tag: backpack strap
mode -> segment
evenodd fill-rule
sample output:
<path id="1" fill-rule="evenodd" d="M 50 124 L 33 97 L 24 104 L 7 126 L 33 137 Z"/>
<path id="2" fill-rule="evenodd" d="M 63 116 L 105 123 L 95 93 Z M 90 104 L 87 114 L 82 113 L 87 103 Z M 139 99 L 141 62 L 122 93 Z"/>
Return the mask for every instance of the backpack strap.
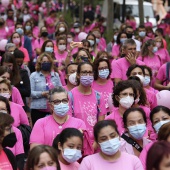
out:
<path id="1" fill-rule="evenodd" d="M 73 95 L 71 91 L 69 91 L 68 94 L 70 98 L 72 111 L 72 116 L 75 117 L 74 110 L 74 99 Z"/>
<path id="2" fill-rule="evenodd" d="M 123 133 L 121 137 L 126 141 L 126 142 L 130 144 L 136 149 L 140 152 L 144 149 L 135 141 L 131 138 L 127 136 L 124 134 Z"/>
<path id="3" fill-rule="evenodd" d="M 166 67 L 166 80 L 170 80 L 169 74 L 170 68 L 170 62 L 167 62 Z"/>
<path id="4" fill-rule="evenodd" d="M 98 122 L 99 115 L 101 111 L 100 106 L 100 96 L 99 92 L 95 91 L 96 98 L 97 102 L 97 120 Z"/>

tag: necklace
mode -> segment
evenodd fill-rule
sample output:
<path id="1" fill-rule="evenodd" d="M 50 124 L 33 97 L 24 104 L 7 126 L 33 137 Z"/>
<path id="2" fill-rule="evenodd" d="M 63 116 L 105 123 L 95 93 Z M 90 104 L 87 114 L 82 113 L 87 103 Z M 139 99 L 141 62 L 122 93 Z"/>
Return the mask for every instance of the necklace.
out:
<path id="1" fill-rule="evenodd" d="M 62 129 L 62 127 L 65 123 L 66 122 L 68 117 L 67 116 L 63 123 L 59 123 L 55 120 L 58 125 L 58 128 L 61 129 Z"/>

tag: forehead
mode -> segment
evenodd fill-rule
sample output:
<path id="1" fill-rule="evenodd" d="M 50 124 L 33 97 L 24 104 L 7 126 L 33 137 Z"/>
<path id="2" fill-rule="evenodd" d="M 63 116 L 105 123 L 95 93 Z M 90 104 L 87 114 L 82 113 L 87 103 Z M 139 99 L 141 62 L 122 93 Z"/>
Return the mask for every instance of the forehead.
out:
<path id="1" fill-rule="evenodd" d="M 84 51 L 79 51 L 79 53 L 77 54 L 82 55 L 86 55 L 88 54 Z"/>
<path id="2" fill-rule="evenodd" d="M 107 62 L 105 61 L 101 61 L 99 64 L 99 66 L 108 66 Z"/>
<path id="3" fill-rule="evenodd" d="M 161 111 L 158 112 L 153 115 L 153 120 L 155 118 L 159 118 L 163 116 L 169 116 L 168 113 L 165 112 L 161 110 Z"/>
<path id="4" fill-rule="evenodd" d="M 67 94 L 63 92 L 56 92 L 52 95 L 51 96 L 52 100 L 58 100 L 56 99 L 61 100 L 67 98 Z"/>
<path id="5" fill-rule="evenodd" d="M 14 33 L 13 36 L 13 37 L 17 37 L 15 36 L 19 37 L 19 34 L 18 33 Z"/>
<path id="6" fill-rule="evenodd" d="M 130 44 L 125 45 L 128 47 L 126 48 L 134 48 L 132 49 L 136 48 L 136 44 L 132 44 L 134 45 Z"/>
<path id="7" fill-rule="evenodd" d="M 123 93 L 133 93 L 133 89 L 130 87 L 125 89 L 119 92 Z"/>
<path id="8" fill-rule="evenodd" d="M 126 31 L 129 32 L 133 32 L 133 29 L 131 28 L 127 28 Z"/>
<path id="9" fill-rule="evenodd" d="M 107 136 L 111 134 L 109 133 L 113 133 L 116 132 L 115 128 L 109 125 L 104 127 L 99 131 L 98 136 L 98 137 L 103 136 Z"/>
<path id="10" fill-rule="evenodd" d="M 142 72 L 142 69 L 138 67 L 134 68 L 131 72 Z"/>
<path id="11" fill-rule="evenodd" d="M 62 41 L 62 39 L 57 42 L 59 43 L 66 43 L 66 40 L 63 39 Z"/>
<path id="12" fill-rule="evenodd" d="M 143 116 L 141 112 L 137 111 L 132 111 L 134 112 L 130 112 L 127 117 L 127 121 L 132 120 L 137 120 L 143 118 Z"/>
<path id="13" fill-rule="evenodd" d="M 51 42 L 49 42 L 45 45 L 48 45 L 53 46 L 53 43 Z"/>
<path id="14" fill-rule="evenodd" d="M 77 70 L 78 65 L 71 65 L 68 67 L 68 71 L 75 70 Z"/>
<path id="15" fill-rule="evenodd" d="M 86 70 L 93 70 L 91 65 L 87 64 L 85 64 L 81 66 L 81 71 Z"/>

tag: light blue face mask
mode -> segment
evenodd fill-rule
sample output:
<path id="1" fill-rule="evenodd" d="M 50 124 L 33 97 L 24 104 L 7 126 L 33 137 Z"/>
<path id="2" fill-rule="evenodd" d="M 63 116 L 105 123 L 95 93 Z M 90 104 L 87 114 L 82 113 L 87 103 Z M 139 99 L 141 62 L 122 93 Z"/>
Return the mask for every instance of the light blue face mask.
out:
<path id="1" fill-rule="evenodd" d="M 99 77 L 102 79 L 107 79 L 110 72 L 109 73 L 109 69 L 102 69 L 104 70 L 99 70 L 98 74 L 99 72 Z"/>
<path id="2" fill-rule="evenodd" d="M 119 137 L 115 137 L 117 138 L 114 138 L 110 140 L 100 143 L 99 144 L 101 148 L 101 150 L 104 154 L 109 155 L 113 155 L 119 150 L 120 146 L 120 142 Z"/>
<path id="3" fill-rule="evenodd" d="M 100 41 L 100 39 L 96 38 L 96 43 L 98 44 Z"/>
<path id="4" fill-rule="evenodd" d="M 158 133 L 160 128 L 161 128 L 161 126 L 169 122 L 170 122 L 170 120 L 163 120 L 165 121 L 161 121 L 157 123 L 153 126 L 156 132 L 157 133 Z"/>
<path id="5" fill-rule="evenodd" d="M 146 36 L 146 32 L 142 31 L 140 32 L 139 33 L 140 38 L 141 37 L 145 37 Z"/>
<path id="6" fill-rule="evenodd" d="M 82 157 L 81 150 L 66 148 L 64 149 L 63 158 L 69 163 L 73 163 L 80 159 Z"/>
<path id="7" fill-rule="evenodd" d="M 54 105 L 54 113 L 60 117 L 64 117 L 67 113 L 69 109 L 69 107 L 68 103 L 64 104 L 66 103 L 61 103 L 58 105 Z"/>
<path id="8" fill-rule="evenodd" d="M 145 76 L 144 78 L 143 85 L 145 86 L 149 85 L 150 81 L 150 76 Z"/>
<path id="9" fill-rule="evenodd" d="M 126 38 L 120 38 L 121 45 L 122 44 L 128 39 Z"/>
<path id="10" fill-rule="evenodd" d="M 45 47 L 45 52 L 49 52 L 52 53 L 53 52 L 53 48 L 51 47 Z"/>
<path id="11" fill-rule="evenodd" d="M 158 51 L 158 47 L 157 46 L 153 47 L 153 48 L 152 52 L 155 53 Z"/>
<path id="12" fill-rule="evenodd" d="M 26 31 L 27 30 L 31 30 L 31 26 L 25 26 Z"/>
<path id="13" fill-rule="evenodd" d="M 132 136 L 133 137 L 138 140 L 142 139 L 146 131 L 146 124 L 139 124 L 132 126 L 128 127 L 129 132 Z"/>
<path id="14" fill-rule="evenodd" d="M 17 28 L 16 31 L 18 34 L 22 35 L 24 31 L 23 30 L 22 28 Z"/>

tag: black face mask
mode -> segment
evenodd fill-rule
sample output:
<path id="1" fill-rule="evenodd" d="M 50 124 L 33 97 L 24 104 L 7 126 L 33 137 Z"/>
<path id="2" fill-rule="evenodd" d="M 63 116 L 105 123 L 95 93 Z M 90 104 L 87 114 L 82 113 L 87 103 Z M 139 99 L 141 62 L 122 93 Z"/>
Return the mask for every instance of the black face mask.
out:
<path id="1" fill-rule="evenodd" d="M 47 37 L 48 36 L 48 32 L 42 32 L 41 35 L 43 37 Z"/>
<path id="2" fill-rule="evenodd" d="M 2 142 L 2 146 L 3 148 L 8 147 L 12 148 L 16 143 L 17 141 L 16 134 L 13 132 L 9 134 L 10 135 L 5 136 Z"/>
<path id="3" fill-rule="evenodd" d="M 83 56 L 80 57 L 82 61 L 87 62 L 89 62 L 88 58 Z"/>
<path id="4" fill-rule="evenodd" d="M 130 39 L 132 38 L 133 34 L 131 33 L 127 33 L 127 38 Z"/>
<path id="5" fill-rule="evenodd" d="M 13 19 L 13 16 L 8 16 L 8 19 Z"/>
<path id="6" fill-rule="evenodd" d="M 50 71 L 51 69 L 52 64 L 49 62 L 45 62 L 47 63 L 42 63 L 41 65 L 41 69 L 44 71 Z"/>

